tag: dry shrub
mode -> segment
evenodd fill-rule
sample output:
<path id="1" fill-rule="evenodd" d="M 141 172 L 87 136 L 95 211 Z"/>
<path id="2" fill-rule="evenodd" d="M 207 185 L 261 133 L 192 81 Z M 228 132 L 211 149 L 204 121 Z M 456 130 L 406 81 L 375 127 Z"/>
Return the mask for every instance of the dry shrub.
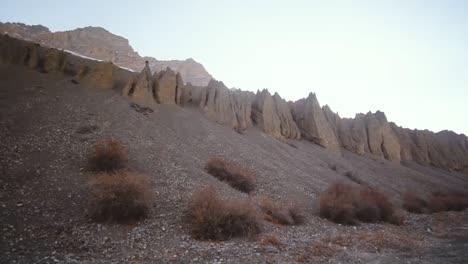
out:
<path id="1" fill-rule="evenodd" d="M 121 141 L 113 138 L 109 138 L 104 140 L 98 141 L 94 146 L 88 158 L 88 162 L 89 166 L 92 171 L 101 172 L 108 172 L 123 169 L 127 166 L 128 158 L 127 150 Z"/>
<path id="2" fill-rule="evenodd" d="M 232 187 L 242 192 L 249 193 L 255 190 L 256 182 L 256 176 L 254 171 L 241 165 L 237 163 L 226 160 L 220 157 L 212 157 L 207 161 L 205 168 L 208 173 L 212 175 L 218 179 L 227 183 Z"/>
<path id="3" fill-rule="evenodd" d="M 270 245 L 275 247 L 279 249 L 281 249 L 283 245 L 282 244 L 278 239 L 276 236 L 272 235 L 263 235 L 259 240 L 260 244 L 264 246 L 266 246 Z"/>
<path id="4" fill-rule="evenodd" d="M 468 208 L 468 194 L 459 192 L 448 192 L 444 193 L 440 192 L 436 192 L 431 195 L 428 202 L 428 206 L 431 212 L 454 211 L 461 211 Z"/>
<path id="5" fill-rule="evenodd" d="M 224 240 L 239 236 L 252 236 L 258 234 L 261 228 L 259 219 L 254 205 L 248 200 L 222 200 L 219 196 L 214 187 L 206 187 L 197 191 L 193 194 L 188 206 L 187 214 L 187 218 L 191 228 L 192 235 L 198 239 Z"/>
<path id="6" fill-rule="evenodd" d="M 419 234 L 410 233 L 404 230 L 398 229 L 393 230 L 361 231 L 327 237 L 318 242 L 332 247 L 336 247 L 340 249 L 344 247 L 348 248 L 361 249 L 371 252 L 375 251 L 379 252 L 387 248 L 401 250 L 416 249 L 420 247 L 422 238 Z"/>
<path id="7" fill-rule="evenodd" d="M 356 224 L 355 208 L 354 207 L 355 193 L 354 189 L 350 185 L 342 183 L 335 183 L 330 186 L 326 191 L 321 194 L 320 199 L 320 215 L 325 218 L 329 220 L 337 223 L 346 224 Z"/>
<path id="8" fill-rule="evenodd" d="M 298 225 L 304 223 L 304 215 L 302 207 L 298 203 L 294 202 L 283 202 L 264 197 L 259 202 L 260 208 L 265 215 L 264 219 L 271 222 L 283 225 Z"/>
<path id="9" fill-rule="evenodd" d="M 418 213 L 418 214 L 427 212 L 427 207 L 428 205 L 426 201 L 418 195 L 412 192 L 408 191 L 404 193 L 403 198 L 403 208 L 408 211 L 414 213 Z"/>
<path id="10" fill-rule="evenodd" d="M 364 222 L 375 222 L 379 221 L 392 222 L 395 210 L 393 205 L 388 198 L 388 197 L 381 192 L 375 189 L 368 187 L 360 188 L 358 200 L 356 204 L 357 209 L 356 211 L 356 215 L 358 219 Z"/>
<path id="11" fill-rule="evenodd" d="M 356 224 L 360 221 L 365 222 L 377 222 L 382 221 L 394 224 L 402 224 L 403 220 L 402 215 L 398 214 L 394 206 L 386 196 L 378 190 L 367 187 L 362 187 L 356 188 L 350 185 L 342 183 L 334 183 L 325 192 L 321 194 L 320 201 L 320 215 L 325 218 L 337 223 L 346 224 Z"/>
<path id="12" fill-rule="evenodd" d="M 403 197 L 403 207 L 408 211 L 414 213 L 433 213 L 447 211 L 459 211 L 463 210 L 468 207 L 468 194 L 460 192 L 453 191 L 449 192 L 435 192 L 430 195 L 426 200 L 410 192 L 406 192 Z"/>
<path id="13" fill-rule="evenodd" d="M 341 250 L 341 249 L 332 244 L 328 243 L 324 243 L 316 241 L 314 242 L 313 242 L 310 248 L 310 252 L 313 256 L 322 257 L 331 257 Z"/>
<path id="14" fill-rule="evenodd" d="M 99 222 L 115 222 L 126 223 L 140 220 L 146 217 L 149 211 L 151 198 L 151 185 L 148 179 L 140 175 L 126 171 L 117 171 L 113 172 L 104 172 L 96 175 L 89 181 L 91 192 L 90 215 L 93 220 Z"/>

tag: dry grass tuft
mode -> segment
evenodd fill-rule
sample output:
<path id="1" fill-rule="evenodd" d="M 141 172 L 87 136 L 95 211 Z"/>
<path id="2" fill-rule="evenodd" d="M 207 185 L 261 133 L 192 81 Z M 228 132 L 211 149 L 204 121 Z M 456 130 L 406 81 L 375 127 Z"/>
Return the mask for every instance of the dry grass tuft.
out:
<path id="1" fill-rule="evenodd" d="M 275 247 L 279 249 L 280 249 L 284 246 L 282 244 L 276 236 L 272 235 L 262 235 L 264 236 L 260 237 L 259 241 L 261 245 L 266 246 L 270 245 Z"/>
<path id="2" fill-rule="evenodd" d="M 460 211 L 468 208 L 468 194 L 460 192 L 453 192 L 433 192 L 426 200 L 420 197 L 411 192 L 406 192 L 403 197 L 403 208 L 410 212 L 415 213 L 433 213 L 447 211 Z"/>
<path id="3" fill-rule="evenodd" d="M 275 200 L 265 197 L 259 200 L 259 206 L 262 211 L 265 215 L 264 219 L 271 222 L 283 225 L 298 225 L 304 223 L 304 214 L 302 206 L 295 202 L 283 202 Z"/>
<path id="4" fill-rule="evenodd" d="M 404 193 L 403 198 L 403 208 L 409 212 L 415 213 L 419 214 L 427 212 L 428 205 L 426 200 L 425 200 L 418 195 L 412 192 L 408 191 Z"/>
<path id="5" fill-rule="evenodd" d="M 342 249 L 340 249 L 334 245 L 329 243 L 324 243 L 316 241 L 314 242 L 313 242 L 310 248 L 310 252 L 313 256 L 322 257 L 331 257 L 341 250 Z"/>
<path id="6" fill-rule="evenodd" d="M 127 151 L 125 147 L 121 141 L 117 139 L 110 138 L 103 140 L 97 142 L 89 155 L 88 160 L 89 167 L 92 171 L 101 172 L 107 172 L 119 170 L 126 168 L 128 160 L 128 155 Z"/>
<path id="7" fill-rule="evenodd" d="M 253 236 L 259 233 L 261 229 L 259 218 L 254 205 L 248 200 L 222 200 L 216 191 L 213 187 L 206 187 L 197 191 L 193 194 L 188 206 L 187 214 L 187 218 L 190 225 L 192 234 L 197 239 L 208 240 L 225 240 L 239 236 Z"/>
<path id="8" fill-rule="evenodd" d="M 254 171 L 239 164 L 231 161 L 226 160 L 220 157 L 211 157 L 206 164 L 205 169 L 208 173 L 219 179 L 219 180 L 228 183 L 232 187 L 238 190 L 246 193 L 250 193 L 255 190 L 256 184 L 256 175 Z"/>
<path id="9" fill-rule="evenodd" d="M 114 172 L 104 172 L 96 175 L 91 179 L 89 183 L 91 191 L 90 206 L 90 215 L 93 220 L 99 222 L 112 222 L 127 223 L 137 221 L 146 217 L 149 211 L 151 198 L 151 191 L 149 179 L 134 173 L 126 171 L 116 171 Z"/>
<path id="10" fill-rule="evenodd" d="M 356 224 L 360 221 L 365 222 L 378 222 L 382 221 L 394 224 L 403 224 L 403 219 L 402 215 L 398 214 L 394 206 L 387 197 L 381 192 L 375 189 L 368 187 L 362 187 L 356 188 L 350 185 L 342 183 L 334 183 L 326 191 L 321 194 L 320 201 L 320 215 L 325 218 L 337 223 L 352 225 Z"/>
<path id="11" fill-rule="evenodd" d="M 356 224 L 355 207 L 354 209 L 355 192 L 351 185 L 341 183 L 337 183 L 330 186 L 326 191 L 321 194 L 320 199 L 320 216 L 337 223 L 346 224 Z"/>
<path id="12" fill-rule="evenodd" d="M 468 208 L 468 194 L 459 192 L 448 192 L 444 193 L 440 192 L 435 192 L 437 193 L 433 193 L 428 202 L 428 206 L 431 212 L 454 211 L 461 211 Z"/>

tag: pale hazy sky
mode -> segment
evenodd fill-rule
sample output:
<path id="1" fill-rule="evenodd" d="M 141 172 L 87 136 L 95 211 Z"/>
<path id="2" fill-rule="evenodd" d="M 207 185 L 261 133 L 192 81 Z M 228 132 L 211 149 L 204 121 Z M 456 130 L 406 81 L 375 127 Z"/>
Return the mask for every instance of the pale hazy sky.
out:
<path id="1" fill-rule="evenodd" d="M 154 56 L 158 59 L 183 59 L 191 57 L 202 63 L 215 78 L 224 82 L 227 86 L 250 90 L 268 88 L 272 94 L 276 91 L 287 100 L 296 100 L 314 91 L 322 105 L 328 104 L 343 117 L 353 117 L 355 113 L 380 110 L 385 112 L 389 120 L 408 128 L 429 129 L 435 131 L 447 129 L 468 135 L 468 1 L 460 0 L 418 1 L 414 0 L 324 1 L 227 1 L 220 0 L 204 1 L 200 0 L 156 1 L 40 1 L 0 0 L 0 22 L 22 22 L 28 24 L 43 24 L 55 32 L 87 26 L 101 26 L 116 34 L 128 38 L 134 49 L 142 55 Z"/>

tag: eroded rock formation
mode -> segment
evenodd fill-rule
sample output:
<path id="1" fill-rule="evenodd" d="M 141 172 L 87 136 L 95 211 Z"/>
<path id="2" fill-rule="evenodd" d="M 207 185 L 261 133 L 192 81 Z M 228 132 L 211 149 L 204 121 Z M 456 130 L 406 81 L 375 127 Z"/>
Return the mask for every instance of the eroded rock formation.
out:
<path id="1" fill-rule="evenodd" d="M 149 68 L 147 63 L 141 73 L 130 80 L 125 87 L 123 91 L 123 95 L 127 96 L 134 102 L 140 105 L 147 107 L 151 107 L 155 105 L 154 90 L 154 81 Z"/>
<path id="2" fill-rule="evenodd" d="M 17 38 L 36 42 L 49 47 L 68 50 L 93 58 L 114 63 L 116 65 L 134 70 L 138 73 L 145 61 L 149 61 L 149 66 L 152 72 L 159 72 L 169 67 L 173 70 L 180 73 L 183 80 L 196 85 L 206 86 L 212 77 L 206 70 L 203 65 L 190 58 L 186 60 L 179 60 L 161 61 L 151 57 L 141 57 L 130 45 L 128 40 L 120 36 L 115 35 L 103 28 L 99 27 L 92 27 L 78 28 L 73 30 L 60 32 L 52 32 L 46 27 L 39 25 L 27 25 L 20 23 L 0 23 L 0 32 L 9 34 Z"/>
<path id="3" fill-rule="evenodd" d="M 154 74 L 153 77 L 155 81 L 154 89 L 155 91 L 155 97 L 158 103 L 169 104 L 175 104 L 177 100 L 177 90 L 178 82 L 177 74 L 169 68 L 166 69 Z M 180 80 L 180 75 L 179 78 Z"/>
<path id="4" fill-rule="evenodd" d="M 324 147 L 337 152 L 340 152 L 340 145 L 332 127 L 325 116 L 325 114 L 319 104 L 315 94 L 310 93 L 308 98 L 299 100 L 293 104 L 293 116 L 301 132 L 302 137 L 306 139 L 314 142 Z"/>
<path id="5" fill-rule="evenodd" d="M 232 128 L 243 129 L 255 125 L 268 134 L 278 139 L 289 138 L 296 139 L 305 138 L 337 153 L 343 148 L 360 155 L 371 155 L 394 161 L 411 160 L 424 164 L 429 164 L 436 167 L 468 173 L 468 137 L 449 131 L 435 133 L 425 130 L 412 130 L 399 127 L 389 122 L 383 112 L 357 114 L 354 119 L 340 117 L 327 106 L 321 108 L 315 94 L 310 94 L 308 98 L 288 103 L 277 94 L 272 95 L 266 90 L 255 93 L 233 89 L 228 89 L 221 81 L 211 80 L 206 87 L 184 84 L 182 76 L 169 69 L 152 74 L 148 64 L 143 68 L 142 72 L 138 74 L 116 66 L 112 63 L 85 58 L 57 49 L 44 47 L 38 44 L 13 38 L 6 35 L 0 35 L 0 63 L 25 66 L 46 73 L 58 72 L 94 87 L 117 90 L 139 105 L 154 106 L 158 103 L 184 105 L 191 102 L 197 105 L 207 118 Z"/>
<path id="6" fill-rule="evenodd" d="M 290 108 L 286 101 L 281 98 L 276 92 L 273 97 L 266 89 L 262 91 L 258 91 L 252 106 L 252 119 L 264 132 L 277 138 L 285 138 L 300 139 L 300 133 L 298 128 L 292 117 Z"/>
<path id="7" fill-rule="evenodd" d="M 238 129 L 244 129 L 248 127 L 252 124 L 251 121 L 250 116 L 253 94 L 248 92 L 244 92 L 228 89 L 222 82 L 212 79 L 209 83 L 207 87 L 197 88 L 193 94 L 195 98 L 194 102 L 198 104 L 200 108 L 208 118 L 226 126 Z"/>

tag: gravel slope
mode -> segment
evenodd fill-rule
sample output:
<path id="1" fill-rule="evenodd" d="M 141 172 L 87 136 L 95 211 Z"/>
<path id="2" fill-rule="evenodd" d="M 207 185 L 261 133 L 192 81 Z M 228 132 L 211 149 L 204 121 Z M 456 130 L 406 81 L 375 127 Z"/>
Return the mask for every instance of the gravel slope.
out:
<path id="1" fill-rule="evenodd" d="M 331 183 L 338 180 L 349 181 L 344 175 L 346 171 L 353 171 L 360 180 L 384 190 L 399 204 L 401 193 L 407 190 L 430 191 L 449 188 L 468 191 L 468 181 L 465 176 L 412 163 L 401 164 L 369 157 L 362 157 L 343 150 L 343 156 L 337 156 L 314 144 L 304 141 L 280 142 L 252 128 L 241 135 L 230 129 L 209 121 L 193 107 L 182 108 L 160 106 L 154 113 L 144 115 L 133 110 L 127 101 L 116 92 L 100 90 L 81 84 L 73 84 L 70 78 L 62 75 L 45 74 L 22 68 L 0 65 L 0 194 L 1 262 L 117 263 L 292 263 L 296 262 L 315 263 L 466 263 L 468 259 L 466 252 L 468 210 L 430 215 L 408 215 L 405 225 L 400 227 L 384 224 L 361 225 L 357 227 L 340 226 L 317 217 L 318 195 Z M 258 174 L 258 192 L 253 196 L 267 195 L 279 198 L 294 198 L 303 204 L 306 212 L 306 224 L 295 227 L 283 227 L 265 222 L 263 235 L 274 235 L 281 241 L 281 246 L 264 245 L 257 240 L 237 239 L 224 242 L 202 242 L 189 238 L 183 215 L 187 200 L 193 190 L 203 185 L 212 184 L 226 197 L 246 197 L 202 171 L 204 164 L 211 155 L 221 155 L 254 168 Z M 130 151 L 130 167 L 150 177 L 154 185 L 154 203 L 148 219 L 136 225 L 101 225 L 89 222 L 86 216 L 87 178 L 92 176 L 85 168 L 87 151 L 96 140 L 108 136 L 115 136 L 125 141 Z M 83 127 L 92 128 L 86 133 L 81 133 Z M 321 254 L 314 253 L 319 246 L 323 249 Z"/>

